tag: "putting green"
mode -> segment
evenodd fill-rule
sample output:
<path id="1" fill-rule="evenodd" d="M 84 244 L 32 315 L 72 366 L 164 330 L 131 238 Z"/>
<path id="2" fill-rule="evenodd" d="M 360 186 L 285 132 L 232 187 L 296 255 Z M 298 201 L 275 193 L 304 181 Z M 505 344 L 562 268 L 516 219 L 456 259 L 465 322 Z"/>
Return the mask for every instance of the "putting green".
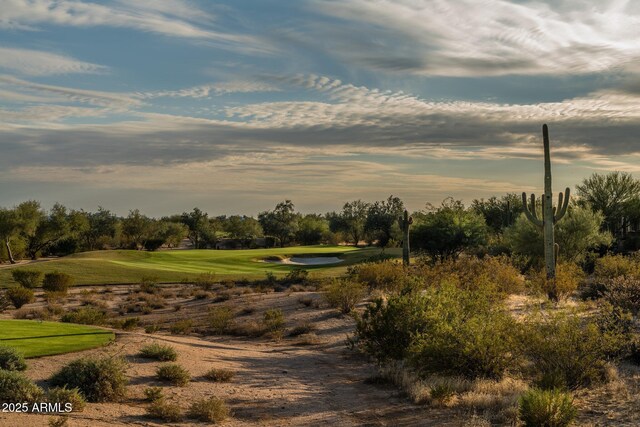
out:
<path id="1" fill-rule="evenodd" d="M 151 252 L 130 250 L 98 251 L 77 254 L 50 261 L 31 264 L 27 266 L 0 269 L 0 286 L 12 283 L 11 272 L 12 268 L 25 268 L 47 272 L 55 270 L 69 274 L 74 277 L 77 284 L 94 284 L 139 283 L 143 276 L 154 276 L 161 282 L 177 282 L 185 280 L 192 280 L 200 274 L 210 272 L 220 276 L 231 278 L 263 278 L 268 271 L 280 276 L 301 266 L 267 263 L 263 259 L 277 257 L 284 258 L 295 256 L 335 256 L 345 260 L 338 265 L 303 266 L 319 275 L 342 274 L 347 266 L 355 264 L 381 252 L 378 248 L 359 248 L 344 246 L 304 246 L 299 247 L 246 250 L 175 250 Z M 400 250 L 390 249 L 386 252 L 398 256 Z"/>
<path id="2" fill-rule="evenodd" d="M 43 322 L 32 320 L 0 320 L 0 345 L 13 347 L 24 354 L 27 358 L 65 353 L 83 350 L 101 346 L 113 340 L 115 335 L 111 331 L 91 326 L 54 322 Z"/>

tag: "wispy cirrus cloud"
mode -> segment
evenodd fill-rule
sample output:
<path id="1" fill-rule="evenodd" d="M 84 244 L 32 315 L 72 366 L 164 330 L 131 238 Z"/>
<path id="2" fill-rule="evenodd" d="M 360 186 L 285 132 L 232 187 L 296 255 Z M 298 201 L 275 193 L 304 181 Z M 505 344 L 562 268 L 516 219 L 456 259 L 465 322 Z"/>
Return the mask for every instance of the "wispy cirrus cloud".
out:
<path id="1" fill-rule="evenodd" d="M 0 47 L 0 69 L 16 72 L 22 75 L 35 76 L 40 76 L 62 74 L 71 74 L 78 73 L 82 74 L 104 72 L 109 68 L 104 66 L 78 60 L 69 56 L 36 50 L 16 48 Z"/>
<path id="2" fill-rule="evenodd" d="M 314 0 L 311 4 L 315 10 L 349 23 L 345 25 L 338 23 L 315 27 L 314 31 L 322 34 L 322 40 L 345 61 L 358 63 L 372 69 L 436 76 L 462 76 L 466 77 L 516 75 L 571 75 L 623 70 L 640 58 L 640 46 L 635 42 L 640 21 L 640 8 L 636 2 L 607 0 L 596 3 L 586 0 L 526 1 L 489 0 L 485 1 L 467 0 Z M 354 26 L 365 31 L 354 31 Z"/>
<path id="3" fill-rule="evenodd" d="M 101 26 L 127 28 L 174 37 L 215 42 L 221 45 L 228 45 L 253 51 L 264 51 L 268 49 L 264 41 L 251 36 L 218 30 L 215 24 L 216 16 L 200 8 L 192 2 L 181 0 L 149 1 L 151 0 L 135 1 L 116 0 L 105 2 L 91 2 L 76 0 L 57 1 L 51 0 L 0 0 L 0 28 L 24 30 L 36 30 L 45 25 L 70 26 L 87 28 Z"/>
<path id="4" fill-rule="evenodd" d="M 146 99 L 166 97 L 175 98 L 205 98 L 214 95 L 237 93 L 266 92 L 275 92 L 280 90 L 277 86 L 265 82 L 255 81 L 230 81 L 224 82 L 201 85 L 183 89 L 175 90 L 150 92 L 140 93 L 139 96 Z"/>

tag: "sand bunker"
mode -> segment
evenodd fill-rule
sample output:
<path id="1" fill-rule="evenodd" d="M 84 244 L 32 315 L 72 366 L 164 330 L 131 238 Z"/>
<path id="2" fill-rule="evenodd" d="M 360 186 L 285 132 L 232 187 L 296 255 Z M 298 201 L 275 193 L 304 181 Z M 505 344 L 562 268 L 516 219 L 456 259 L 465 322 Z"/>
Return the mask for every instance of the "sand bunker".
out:
<path id="1" fill-rule="evenodd" d="M 278 259 L 270 259 L 264 260 L 265 262 L 278 264 L 297 265 L 304 265 L 308 266 L 315 265 L 322 265 L 335 264 L 339 263 L 343 261 L 337 257 L 290 257 L 292 258 Z"/>

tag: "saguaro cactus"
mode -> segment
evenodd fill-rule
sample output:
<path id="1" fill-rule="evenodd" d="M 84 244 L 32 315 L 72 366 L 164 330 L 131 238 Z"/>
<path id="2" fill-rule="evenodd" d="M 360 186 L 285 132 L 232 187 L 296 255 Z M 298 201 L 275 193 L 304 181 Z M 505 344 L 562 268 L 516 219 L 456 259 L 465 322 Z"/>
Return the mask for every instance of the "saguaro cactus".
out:
<path id="1" fill-rule="evenodd" d="M 403 216 L 399 218 L 400 227 L 403 233 L 403 265 L 408 266 L 410 263 L 410 256 L 409 233 L 410 226 L 413 222 L 413 218 L 408 215 L 408 211 L 405 209 Z"/>
<path id="2" fill-rule="evenodd" d="M 542 199 L 542 219 L 539 219 L 536 212 L 536 198 L 534 194 L 531 194 L 529 207 L 527 203 L 527 196 L 525 192 L 522 193 L 522 197 L 524 212 L 526 216 L 530 221 L 543 230 L 544 244 L 544 251 L 547 280 L 551 282 L 551 287 L 549 293 L 549 298 L 553 300 L 557 300 L 558 296 L 555 283 L 556 270 L 557 246 L 554 240 L 554 226 L 566 213 L 570 197 L 570 189 L 566 187 L 564 197 L 562 192 L 559 193 L 557 207 L 553 207 L 553 201 L 551 167 L 548 128 L 544 123 L 543 128 L 544 158 L 544 167 L 545 171 L 544 182 L 544 195 Z"/>

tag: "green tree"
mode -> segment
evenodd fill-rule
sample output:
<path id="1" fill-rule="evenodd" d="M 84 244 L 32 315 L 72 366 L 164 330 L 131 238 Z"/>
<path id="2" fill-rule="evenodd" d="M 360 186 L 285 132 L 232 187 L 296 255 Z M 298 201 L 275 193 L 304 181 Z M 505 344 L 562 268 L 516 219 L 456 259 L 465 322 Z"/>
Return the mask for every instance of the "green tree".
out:
<path id="1" fill-rule="evenodd" d="M 482 199 L 473 199 L 470 209 L 480 214 L 484 217 L 486 224 L 495 232 L 500 232 L 505 228 L 513 224 L 523 211 L 521 198 L 520 194 L 510 193 L 498 198 L 494 196 L 486 200 Z"/>
<path id="2" fill-rule="evenodd" d="M 191 212 L 187 213 L 186 212 L 181 215 L 181 220 L 189 229 L 188 237 L 191 241 L 196 249 L 200 248 L 202 245 L 203 234 L 207 233 L 210 225 L 209 222 L 208 214 L 196 207 Z"/>
<path id="3" fill-rule="evenodd" d="M 122 220 L 122 232 L 125 237 L 131 243 L 138 249 L 144 248 L 145 242 L 149 237 L 152 225 L 152 220 L 148 217 L 144 215 L 137 209 L 130 211 L 128 216 Z"/>
<path id="4" fill-rule="evenodd" d="M 640 181 L 636 180 L 631 174 L 617 171 L 605 175 L 596 173 L 589 177 L 583 180 L 582 184 L 576 186 L 577 192 L 581 202 L 591 207 L 592 210 L 601 212 L 604 216 L 603 228 L 610 231 L 614 236 L 618 236 L 622 228 L 625 217 L 629 215 L 634 204 L 640 197 Z"/>
<path id="5" fill-rule="evenodd" d="M 11 240 L 15 238 L 19 232 L 19 225 L 16 213 L 14 209 L 0 209 L 0 238 L 1 238 L 6 250 L 6 254 L 7 258 L 11 264 L 16 264 L 11 245 Z"/>
<path id="6" fill-rule="evenodd" d="M 296 241 L 304 245 L 315 245 L 320 244 L 329 232 L 329 223 L 322 215 L 316 214 L 303 215 L 299 220 L 299 227 L 296 236 Z"/>
<path id="7" fill-rule="evenodd" d="M 403 215 L 404 209 L 404 205 L 400 198 L 391 195 L 386 201 L 377 201 L 368 207 L 367 216 L 364 229 L 369 236 L 370 240 L 376 240 L 378 245 L 383 248 L 387 246 L 392 238 L 400 238 L 401 232 L 398 223 L 398 219 Z"/>
<path id="8" fill-rule="evenodd" d="M 429 212 L 420 216 L 417 224 L 413 226 L 411 233 L 411 243 L 415 249 L 423 251 L 436 260 L 441 261 L 448 259 L 456 259 L 462 251 L 480 246 L 486 243 L 488 234 L 488 228 L 482 215 L 473 210 L 466 210 L 461 201 L 448 198 L 442 202 L 441 207 L 435 208 L 428 205 Z"/>
<path id="9" fill-rule="evenodd" d="M 265 211 L 259 214 L 258 219 L 265 235 L 275 237 L 282 248 L 291 241 L 298 229 L 298 223 L 299 215 L 295 213 L 295 207 L 291 200 L 286 200 L 283 202 L 278 203 L 273 211 Z"/>
<path id="10" fill-rule="evenodd" d="M 243 248 L 249 245 L 250 242 L 262 235 L 262 228 L 259 223 L 255 218 L 244 216 L 234 215 L 227 218 L 224 224 L 224 230 L 228 233 L 231 238 L 238 240 Z"/>
<path id="11" fill-rule="evenodd" d="M 569 207 L 566 215 L 561 222 L 556 223 L 555 234 L 555 239 L 559 249 L 559 257 L 565 260 L 578 263 L 583 262 L 590 251 L 602 245 L 610 245 L 613 239 L 609 231 L 602 231 L 602 225 L 605 216 L 600 212 L 594 212 L 587 207 L 573 203 Z M 534 264 L 540 262 L 543 258 L 543 239 L 542 230 L 531 222 L 522 214 L 511 227 L 505 230 L 505 240 L 513 252 L 525 256 Z"/>
<path id="12" fill-rule="evenodd" d="M 100 242 L 106 239 L 113 239 L 116 235 L 119 221 L 116 215 L 107 210 L 102 207 L 99 207 L 97 212 L 86 212 L 84 214 L 88 222 L 87 226 L 81 234 L 81 238 L 85 249 L 90 251 L 98 249 L 101 249 Z"/>
<path id="13" fill-rule="evenodd" d="M 341 212 L 337 213 L 334 212 L 327 215 L 330 229 L 333 233 L 342 232 L 349 237 L 356 247 L 364 237 L 365 233 L 365 226 L 367 219 L 367 215 L 371 204 L 358 200 L 345 203 Z"/>

